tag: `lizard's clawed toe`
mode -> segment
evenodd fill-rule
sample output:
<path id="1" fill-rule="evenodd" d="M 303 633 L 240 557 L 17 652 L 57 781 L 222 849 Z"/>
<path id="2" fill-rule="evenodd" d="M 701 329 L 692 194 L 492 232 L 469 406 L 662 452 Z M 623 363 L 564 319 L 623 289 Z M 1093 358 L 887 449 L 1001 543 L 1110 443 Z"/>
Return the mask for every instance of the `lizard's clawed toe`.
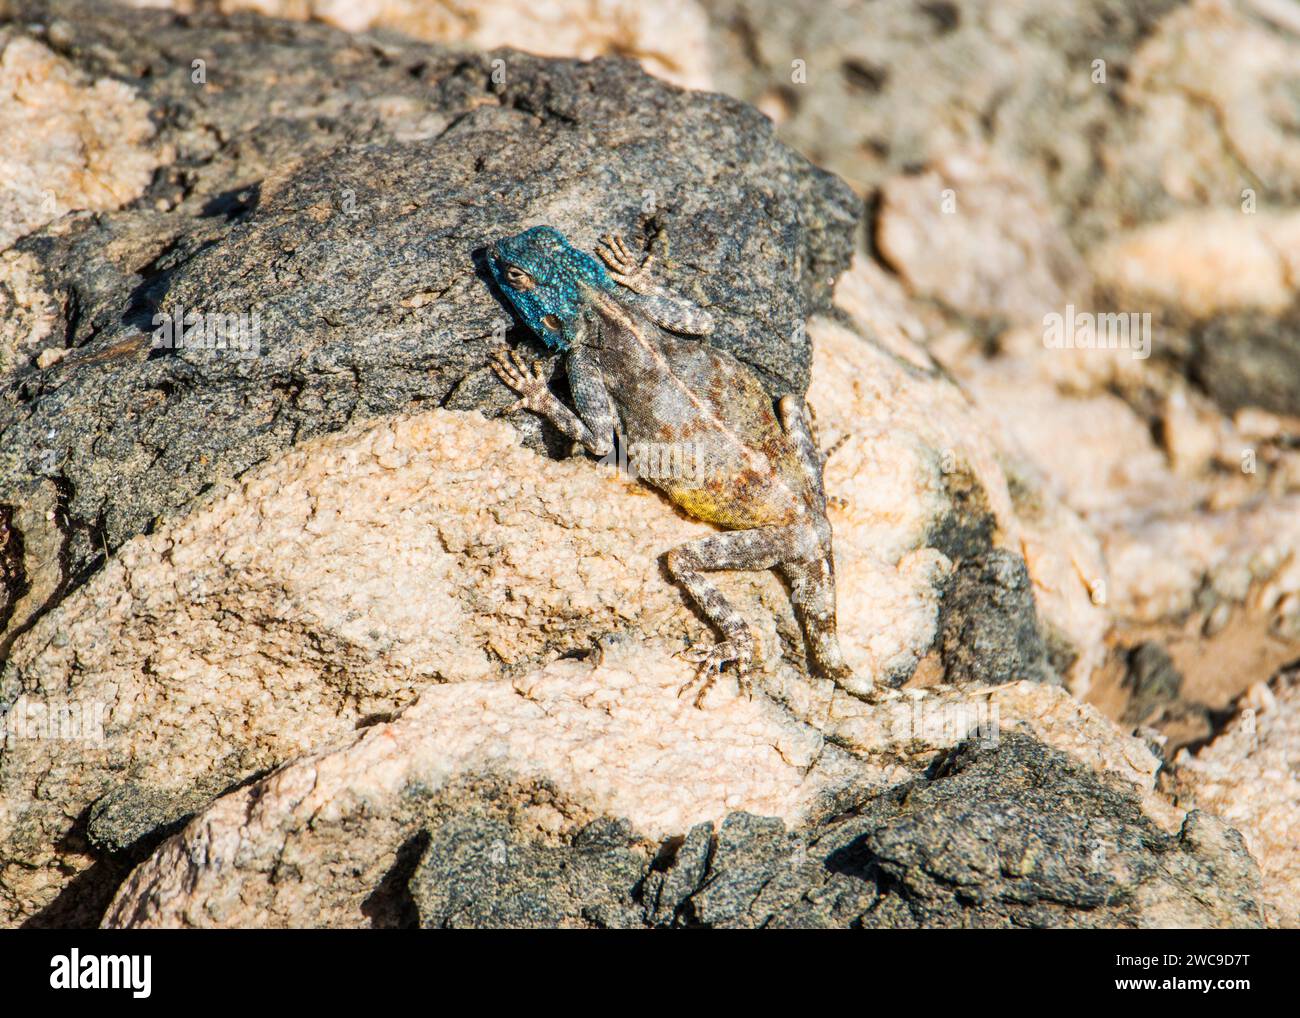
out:
<path id="1" fill-rule="evenodd" d="M 531 365 L 518 349 L 512 348 L 506 350 L 498 350 L 492 355 L 491 367 L 501 381 L 522 397 L 504 410 L 507 414 L 523 409 L 538 411 L 542 408 L 548 394 L 549 365 L 543 360 Z"/>
<path id="2" fill-rule="evenodd" d="M 711 646 L 687 648 L 675 655 L 698 665 L 695 675 L 679 688 L 677 695 L 682 696 L 685 692 L 698 684 L 699 688 L 693 701 L 696 708 L 702 709 L 705 697 L 726 664 L 735 663 L 739 691 L 752 700 L 752 685 L 750 681 L 750 668 L 752 661 L 752 649 L 738 641 L 725 640 Z"/>
<path id="3" fill-rule="evenodd" d="M 508 386 L 517 390 L 522 382 L 511 360 L 507 351 L 502 350 L 494 352 L 490 365 L 498 378 Z"/>
<path id="4" fill-rule="evenodd" d="M 822 454 L 823 465 L 828 461 L 848 443 L 854 434 L 850 432 L 839 436 Z"/>
<path id="5" fill-rule="evenodd" d="M 846 667 L 832 671 L 826 675 L 834 682 L 835 686 L 852 696 L 869 704 L 876 704 L 899 698 L 896 690 L 881 686 L 869 679 L 860 676 L 850 668 Z"/>
<path id="6" fill-rule="evenodd" d="M 628 248 L 620 234 L 607 234 L 601 237 L 600 246 L 597 250 L 599 256 L 609 270 L 615 281 L 635 292 L 646 292 L 650 287 L 650 268 L 654 260 L 653 254 L 647 256 L 644 261 L 638 262 L 636 255 Z"/>

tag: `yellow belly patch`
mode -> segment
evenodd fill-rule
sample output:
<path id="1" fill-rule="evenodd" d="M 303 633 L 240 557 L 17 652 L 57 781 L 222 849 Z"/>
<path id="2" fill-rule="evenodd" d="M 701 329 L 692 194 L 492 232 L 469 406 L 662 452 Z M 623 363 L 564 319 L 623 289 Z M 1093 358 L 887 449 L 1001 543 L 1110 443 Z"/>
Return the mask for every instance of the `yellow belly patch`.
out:
<path id="1" fill-rule="evenodd" d="M 706 488 L 682 486 L 671 486 L 664 489 L 669 498 L 693 518 L 727 527 L 741 529 L 789 522 L 790 513 L 788 507 L 781 509 L 763 502 L 747 503 Z"/>

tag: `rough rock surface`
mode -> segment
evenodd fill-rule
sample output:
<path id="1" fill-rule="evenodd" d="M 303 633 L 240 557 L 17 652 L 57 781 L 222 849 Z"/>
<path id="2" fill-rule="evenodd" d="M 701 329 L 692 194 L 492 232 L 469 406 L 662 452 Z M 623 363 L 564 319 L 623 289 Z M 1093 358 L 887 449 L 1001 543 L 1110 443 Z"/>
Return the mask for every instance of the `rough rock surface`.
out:
<path id="1" fill-rule="evenodd" d="M 670 5 L 661 24 L 634 4 L 445 4 L 435 0 L 369 0 L 344 6 L 313 0 L 221 0 L 218 7 L 323 19 L 352 29 L 389 24 L 426 39 L 511 46 L 554 55 L 632 54 L 669 81 L 712 86 L 752 102 L 773 118 L 783 139 L 853 183 L 878 212 L 865 244 L 900 272 L 914 293 L 975 319 L 980 330 L 1089 301 L 1093 291 L 1076 249 L 1109 281 L 1132 269 L 1165 282 L 1202 277 L 1173 303 L 1124 303 L 1128 288 L 1103 290 L 1098 311 L 1158 310 L 1164 317 L 1158 349 L 1231 411 L 1246 403 L 1287 411 L 1300 404 L 1295 311 L 1245 309 L 1203 322 L 1186 313 L 1222 291 L 1280 291 L 1289 307 L 1295 273 L 1279 275 L 1296 244 L 1261 247 L 1257 223 L 1282 219 L 1300 197 L 1299 93 L 1300 21 L 1286 4 L 1228 0 L 1137 2 L 1127 0 L 1045 1 L 997 6 L 970 0 L 874 0 L 802 5 L 770 0 L 715 0 Z M 1161 238 L 1175 242 L 1133 264 L 1133 247 Z M 1203 227 L 1216 217 L 1229 228 Z"/>
<path id="2" fill-rule="evenodd" d="M 98 900 L 77 888 L 59 905 L 52 904 L 74 873 L 185 816 L 200 801 L 358 727 L 394 716 L 430 683 L 487 679 L 620 639 L 698 640 L 709 636 L 659 567 L 658 555 L 707 528 L 674 513 L 658 496 L 583 458 L 552 461 L 521 445 L 513 427 L 472 413 L 433 410 L 319 437 L 212 491 L 186 519 L 124 544 L 104 568 L 17 639 L 5 672 L 8 699 L 67 696 L 107 706 L 104 744 L 74 753 L 55 741 L 15 740 L 4 750 L 5 894 L 9 909 L 91 909 Z M 883 684 L 908 680 L 934 655 L 951 682 L 1047 677 L 1040 624 L 1073 649 L 1070 657 L 1083 675 L 1099 660 L 1098 612 L 1074 570 L 1095 551 L 1091 536 L 1056 526 L 1057 546 L 1034 556 L 1033 569 L 993 540 L 1020 548 L 1041 522 L 1017 518 L 994 449 L 959 391 L 942 377 L 896 358 L 842 321 L 818 318 L 809 327 L 816 349 L 812 394 L 825 435 L 847 437 L 828 467 L 828 485 L 842 503 L 835 511 L 843 641 L 851 664 Z M 802 676 L 802 646 L 783 586 L 769 573 L 723 578 L 731 595 L 760 630 L 766 671 L 793 717 L 824 726 L 835 741 L 858 749 L 888 746 L 887 715 L 825 717 L 824 695 Z M 954 562 L 995 563 L 988 586 L 953 575 Z M 971 634 L 970 645 L 940 638 L 943 629 Z M 131 819 L 114 832 L 105 820 L 124 813 Z M 1041 594 L 1042 621 L 1027 583 Z"/>
<path id="3" fill-rule="evenodd" d="M 917 4 L 904 0 L 861 0 L 804 7 L 775 0 L 708 0 L 716 37 L 715 86 L 755 102 L 774 116 L 790 143 L 867 192 L 904 169 L 936 165 L 953 153 L 981 145 L 1044 187 L 1078 245 L 1085 247 L 1127 225 L 1164 219 L 1180 208 L 1219 204 L 1238 205 L 1243 188 L 1253 188 L 1260 206 L 1293 204 L 1300 196 L 1300 142 L 1294 134 L 1299 37 L 1279 9 L 1228 0 L 1140 3 L 1111 0 L 990 4 L 967 0 Z"/>
<path id="4" fill-rule="evenodd" d="M 1029 182 L 1012 167 L 995 165 L 987 154 L 972 150 L 969 154 L 952 154 L 922 173 L 890 177 L 881 187 L 873 240 L 882 260 L 897 272 L 910 291 L 918 297 L 936 300 L 960 314 L 991 321 L 1036 322 L 1046 313 L 1088 296 L 1088 278 L 1082 262 L 1064 231 L 1056 224 L 1044 196 L 1033 191 Z"/>
<path id="5" fill-rule="evenodd" d="M 942 650 L 947 680 L 961 684 L 976 681 L 995 683 L 1021 678 L 1053 679 L 1042 633 L 1035 621 L 1033 586 L 1023 558 L 1000 549 L 966 559 L 956 571 L 943 606 L 942 627 Z"/>
<path id="6" fill-rule="evenodd" d="M 1248 692 L 1238 703 L 1236 713 L 1213 742 L 1193 753 L 1184 750 L 1177 758 L 1177 781 L 1187 800 L 1220 816 L 1240 831 L 1260 867 L 1265 898 L 1274 911 L 1273 922 L 1284 927 L 1300 929 L 1300 851 L 1295 834 L 1300 827 L 1300 773 L 1296 759 L 1296 747 L 1300 739 L 1300 673 L 1291 668 Z"/>
<path id="7" fill-rule="evenodd" d="M 325 28 L 152 14 L 71 19 L 79 7 L 54 5 L 22 23 L 72 63 L 131 77 L 176 155 L 142 202 L 114 214 L 67 216 L 17 244 L 61 312 L 45 348 L 69 351 L 56 365 L 15 368 L 5 431 L 11 647 L 4 675 L 6 705 L 71 695 L 106 709 L 104 742 L 70 747 L 43 739 L 10 739 L 4 748 L 4 897 L 9 918 L 61 923 L 94 918 L 118 871 L 200 803 L 326 741 L 399 712 L 428 682 L 473 680 L 587 648 L 614 632 L 697 640 L 704 634 L 654 559 L 699 529 L 650 495 L 582 460 L 552 463 L 520 447 L 512 427 L 449 413 L 384 420 L 425 403 L 491 409 L 509 399 L 483 366 L 503 315 L 474 269 L 475 246 L 531 220 L 552 221 L 576 233 L 640 226 L 653 239 L 670 281 L 712 305 L 725 324 L 715 339 L 753 362 L 776 391 L 804 389 L 812 361 L 803 319 L 827 303 L 830 279 L 849 251 L 854 210 L 846 189 L 779 145 L 758 115 L 727 99 L 678 93 L 625 64 L 546 62 L 509 54 L 506 84 L 492 83 L 487 64 L 405 43 L 364 45 Z M 847 440 L 829 474 L 844 500 L 840 546 L 845 637 L 859 668 L 884 682 L 904 682 L 931 648 L 952 563 L 1020 533 L 993 446 L 983 442 L 963 397 L 916 347 L 902 359 L 838 321 L 818 319 L 823 374 L 822 425 Z M 258 309 L 264 345 L 252 359 L 141 346 L 151 309 Z M 803 659 L 784 592 L 773 576 L 741 578 L 771 662 Z M 1085 659 L 1094 634 L 1059 623 Z M 208 82 L 192 80 L 188 52 L 203 52 Z M 527 415 L 517 421 L 536 451 L 547 444 Z M 672 200 L 645 212 L 647 192 Z M 1034 604 L 1015 623 L 1037 626 Z"/>
<path id="8" fill-rule="evenodd" d="M 1186 214 L 1118 235 L 1089 254 L 1099 287 L 1112 307 L 1150 310 L 1158 317 L 1158 354 L 1173 361 L 1229 413 L 1250 405 L 1281 413 L 1294 413 L 1300 405 L 1300 295 L 1296 294 L 1300 270 L 1300 213 L 1236 208 Z"/>
<path id="9" fill-rule="evenodd" d="M 784 139 L 854 184 L 877 212 L 869 241 L 914 293 L 981 322 L 978 331 L 1072 306 L 1090 308 L 1093 291 L 1077 250 L 1105 285 L 1096 294 L 1098 312 L 1153 312 L 1157 321 L 1154 349 L 1230 412 L 1248 404 L 1292 414 L 1300 404 L 1294 205 L 1300 200 L 1300 21 L 1290 6 L 1237 0 L 1036 2 L 1000 5 L 961 0 L 917 4 L 906 0 L 866 0 L 804 7 L 771 0 L 710 0 L 717 87 L 748 99 L 773 116 Z"/>
<path id="10" fill-rule="evenodd" d="M 929 773 L 867 795 L 849 790 L 824 804 L 822 818 L 792 833 L 780 819 L 731 811 L 717 828 L 704 822 L 669 840 L 638 836 L 636 826 L 578 809 L 563 790 L 522 779 L 512 789 L 461 787 L 451 810 L 437 777 L 392 758 L 415 711 L 396 726 L 365 732 L 351 749 L 306 760 L 210 807 L 131 876 L 105 916 L 108 926 L 282 925 L 306 917 L 318 925 L 356 924 L 364 918 L 409 923 L 413 909 L 424 926 L 936 926 L 1261 926 L 1258 872 L 1237 834 L 1215 818 L 1193 811 L 1176 834 L 1165 833 L 1145 815 L 1131 787 L 1099 776 L 1027 735 L 1006 733 L 993 746 L 970 742 L 943 757 Z M 343 854 L 344 863 L 322 879 L 319 861 Z M 366 893 L 382 873 L 386 894 L 382 903 Z"/>
<path id="11" fill-rule="evenodd" d="M 141 195 L 164 155 L 155 148 L 148 104 L 138 99 L 130 85 L 105 77 L 93 80 L 38 40 L 5 28 L 0 31 L 0 177 L 6 184 L 0 195 L 0 249 L 6 248 L 17 238 L 73 209 L 107 210 L 117 208 Z M 13 367 L 0 346 L 0 373 Z"/>
<path id="12" fill-rule="evenodd" d="M 1106 388 L 1125 383 L 1127 368 L 1110 354 L 1082 351 L 1032 352 L 1036 338 L 1020 335 L 995 359 L 967 356 L 950 362 L 983 410 L 1000 424 L 1002 445 L 1019 450 L 1040 484 L 1081 515 L 1100 541 L 1099 557 L 1105 566 L 1096 595 L 1111 615 L 1116 664 L 1144 642 L 1161 644 L 1182 676 L 1181 701 L 1221 711 L 1249 686 L 1265 680 L 1300 652 L 1300 461 L 1293 448 L 1300 426 L 1288 419 L 1253 411 L 1227 418 L 1177 376 L 1147 376 L 1167 393 L 1145 416 Z M 1129 707 L 1116 696 L 1106 710 L 1119 720 Z M 1118 692 L 1100 677 L 1094 685 L 1104 695 Z M 1187 742 L 1210 734 L 1207 730 L 1187 733 Z"/>
<path id="13" fill-rule="evenodd" d="M 488 49 L 509 45 L 538 55 L 589 58 L 600 56 L 633 56 L 658 77 L 687 87 L 704 88 L 709 86 L 708 21 L 695 0 L 661 0 L 650 5 L 632 0 L 606 0 L 576 4 L 562 0 L 252 0 L 209 0 L 208 6 L 227 13 L 253 11 L 276 18 L 319 20 L 351 32 L 386 28 L 416 39 Z M 129 0 L 133 6 L 169 8 L 192 13 L 203 0 Z"/>
<path id="14" fill-rule="evenodd" d="M 13 719 L 56 716 L 61 704 L 102 709 L 103 740 L 77 743 L 11 728 L 0 749 L 0 908 L 7 923 L 145 925 L 1252 925 L 1292 923 L 1297 878 L 1273 800 L 1252 791 L 1288 768 L 1296 738 L 1276 711 L 1261 745 L 1236 745 L 1236 727 L 1190 759 L 1173 751 L 1209 736 L 1250 676 L 1270 676 L 1300 644 L 1300 423 L 1289 417 L 1290 218 L 1274 210 L 1299 192 L 1288 114 L 1295 50 L 1283 27 L 1238 5 L 1035 4 L 1003 11 L 967 3 L 822 6 L 795 25 L 784 7 L 707 2 L 720 82 L 777 116 L 778 131 L 737 101 L 676 91 L 618 60 L 588 64 L 429 47 L 383 31 L 360 35 L 241 16 L 151 12 L 0 0 L 0 46 L 32 58 L 22 88 L 119 121 L 126 185 L 24 221 L 0 262 L 0 701 Z M 484 367 L 495 344 L 520 341 L 474 261 L 486 240 L 544 220 L 586 242 L 613 227 L 656 253 L 666 281 L 712 307 L 722 344 L 753 365 L 774 393 L 809 389 L 829 461 L 844 645 L 854 668 L 904 692 L 874 708 L 808 678 L 785 590 L 772 575 L 723 576 L 724 588 L 759 629 L 763 665 L 753 702 L 724 679 L 700 713 L 675 697 L 689 670 L 670 653 L 708 635 L 656 559 L 703 528 L 612 471 L 566 452 L 530 415 L 489 420 L 511 398 Z M 665 34 L 634 5 L 609 4 L 582 20 L 543 3 L 505 24 L 467 5 L 267 3 L 286 15 L 550 53 L 629 52 L 676 81 L 704 80 L 695 7 Z M 1039 316 L 1094 292 L 1099 300 L 1161 309 L 1152 360 L 1043 349 Z M 258 354 L 148 349 L 154 311 L 258 312 Z M 778 134 L 829 161 L 868 194 L 867 231 L 848 190 L 779 144 Z M 1207 275 L 1217 258 L 1258 267 L 1248 286 Z M 793 59 L 807 59 L 808 84 L 787 84 Z M 1237 209 L 1244 173 L 1261 209 Z M 1094 57 L 1108 60 L 1109 84 L 1088 80 Z"/>
<path id="15" fill-rule="evenodd" d="M 505 80 L 494 83 L 489 55 L 459 56 L 408 42 L 362 42 L 324 27 L 146 12 L 93 17 L 75 4 L 35 5 L 11 31 L 36 35 L 88 75 L 125 76 L 158 120 L 158 137 L 176 156 L 139 203 L 116 214 L 70 216 L 16 245 L 30 286 L 49 293 L 62 314 L 38 344 L 63 356 L 46 371 L 27 363 L 11 375 L 0 427 L 0 507 L 19 504 L 47 479 L 61 491 L 60 512 L 50 521 L 62 546 L 62 589 L 126 539 L 185 512 L 212 483 L 245 470 L 299 440 L 416 404 L 499 408 L 512 396 L 485 365 L 510 320 L 481 279 L 473 252 L 497 237 L 538 221 L 559 225 L 585 245 L 614 228 L 657 250 L 666 280 L 711 306 L 721 325 L 713 340 L 754 364 L 777 392 L 806 389 L 811 354 L 800 321 L 829 300 L 829 280 L 848 263 L 856 210 L 847 188 L 779 144 L 762 116 L 732 99 L 678 91 L 647 76 L 631 62 L 555 63 L 507 52 Z M 150 349 L 154 313 L 258 314 L 260 356 L 242 357 L 217 348 Z M 206 83 L 193 82 L 190 55 L 205 61 Z M 31 619 L 8 619 L 11 634 Z"/>

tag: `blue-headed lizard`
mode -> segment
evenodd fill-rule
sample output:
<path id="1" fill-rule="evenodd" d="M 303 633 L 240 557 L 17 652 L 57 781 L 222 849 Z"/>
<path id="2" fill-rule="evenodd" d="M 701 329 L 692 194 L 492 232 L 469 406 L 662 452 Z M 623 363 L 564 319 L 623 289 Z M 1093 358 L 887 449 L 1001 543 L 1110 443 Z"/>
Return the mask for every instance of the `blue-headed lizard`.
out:
<path id="1" fill-rule="evenodd" d="M 572 246 L 560 231 L 543 225 L 490 245 L 486 258 L 495 282 L 523 321 L 551 349 L 562 351 L 576 413 L 550 392 L 546 362 L 530 365 L 516 348 L 497 352 L 493 369 L 521 398 L 508 409 L 534 411 L 598 458 L 611 454 L 616 429 L 635 459 L 638 446 L 690 450 L 672 461 L 690 467 L 642 477 L 692 516 L 725 529 L 670 550 L 665 559 L 669 571 L 723 636 L 720 643 L 690 652 L 700 669 L 683 691 L 698 682 L 697 707 L 725 664 L 734 663 L 742 689 L 746 689 L 755 645 L 752 630 L 706 575 L 709 571 L 779 569 L 786 575 L 815 670 L 854 694 L 870 698 L 871 682 L 856 677 L 845 661 L 838 642 L 832 540 L 822 476 L 822 463 L 802 400 L 788 393 L 775 402 L 751 370 L 727 352 L 686 336 L 705 336 L 714 329 L 710 313 L 651 282 L 652 255 L 639 265 L 619 236 L 604 237 L 596 258 Z"/>

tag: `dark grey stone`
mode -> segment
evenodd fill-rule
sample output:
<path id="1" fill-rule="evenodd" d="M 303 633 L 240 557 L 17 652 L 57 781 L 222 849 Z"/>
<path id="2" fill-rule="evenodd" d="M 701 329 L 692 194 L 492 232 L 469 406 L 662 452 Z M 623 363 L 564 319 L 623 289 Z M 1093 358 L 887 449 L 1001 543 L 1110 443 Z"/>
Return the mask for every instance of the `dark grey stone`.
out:
<path id="1" fill-rule="evenodd" d="M 1274 412 L 1291 415 L 1300 414 L 1300 303 L 1279 316 L 1261 311 L 1221 315 L 1191 329 L 1191 357 L 1187 371 L 1224 410 L 1231 412 L 1246 406 L 1258 406 Z"/>
<path id="2" fill-rule="evenodd" d="M 631 898 L 645 868 L 644 855 L 635 849 L 636 840 L 624 823 L 599 819 L 568 843 L 548 844 L 524 836 L 505 820 L 472 810 L 432 827 L 425 852 L 408 885 L 418 910 L 420 926 L 427 928 L 487 927 L 542 928 L 570 926 L 623 928 L 640 924 L 640 913 Z"/>
<path id="3" fill-rule="evenodd" d="M 1144 642 L 1133 648 L 1127 655 L 1127 670 L 1123 682 L 1131 697 L 1123 715 L 1124 723 L 1133 725 L 1140 724 L 1158 710 L 1177 702 L 1181 690 L 1183 679 L 1165 648 L 1158 643 Z"/>
<path id="4" fill-rule="evenodd" d="M 1131 786 L 1099 775 L 1025 734 L 1004 733 L 997 745 L 964 744 L 942 761 L 930 775 L 869 797 L 795 832 L 776 819 L 733 813 L 715 830 L 700 824 L 652 857 L 626 828 L 607 820 L 564 843 L 547 843 L 498 812 L 488 815 L 474 798 L 443 805 L 419 867 L 408 884 L 424 926 L 482 926 L 855 927 L 1134 927 L 1164 925 L 1262 927 L 1259 873 L 1240 836 L 1212 817 L 1193 811 L 1177 835 L 1166 834 L 1146 816 Z"/>
<path id="5" fill-rule="evenodd" d="M 674 838 L 664 845 L 643 882 L 642 896 L 647 921 L 655 926 L 697 925 L 693 910 L 687 913 L 686 908 L 695 892 L 701 889 L 713 850 L 713 825 L 708 823 L 694 825 L 679 844 Z"/>
<path id="6" fill-rule="evenodd" d="M 1003 549 L 995 549 L 959 562 L 942 600 L 940 647 L 947 681 L 958 685 L 973 682 L 994 684 L 1013 680 L 1060 681 L 1049 665 L 1046 641 L 1039 623 L 1030 579 L 1023 557 Z"/>

